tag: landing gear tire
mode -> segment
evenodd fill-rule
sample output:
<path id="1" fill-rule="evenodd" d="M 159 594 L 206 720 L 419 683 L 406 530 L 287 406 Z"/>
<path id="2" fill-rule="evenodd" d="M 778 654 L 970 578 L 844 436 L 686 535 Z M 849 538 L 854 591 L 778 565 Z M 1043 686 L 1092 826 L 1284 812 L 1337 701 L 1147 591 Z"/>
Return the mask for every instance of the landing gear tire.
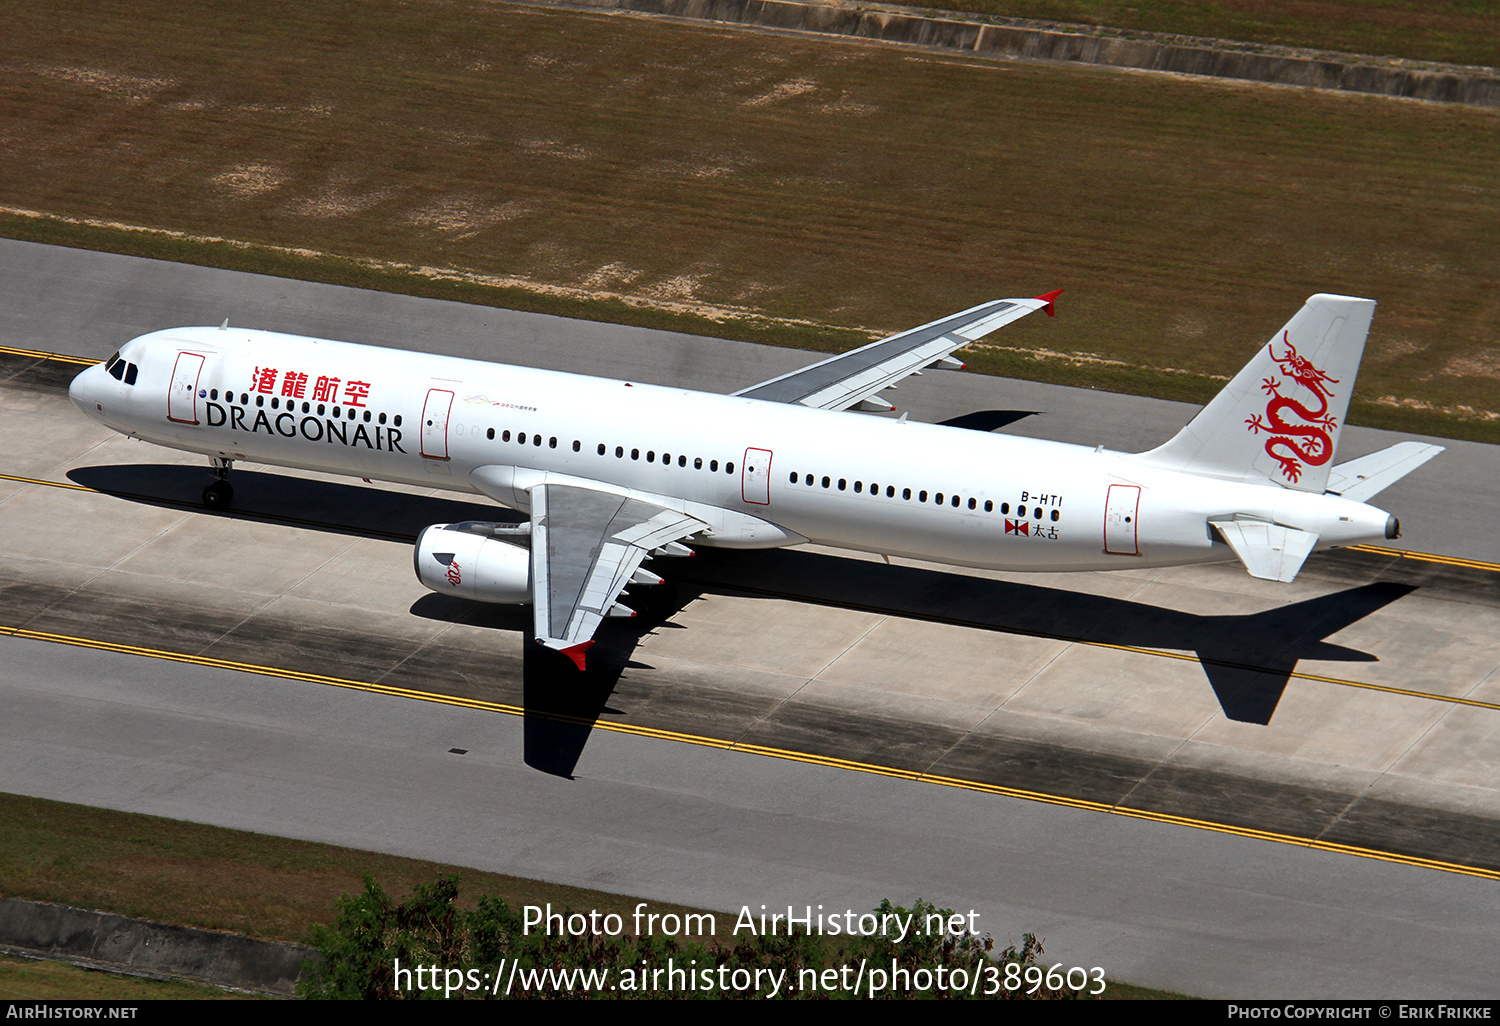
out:
<path id="1" fill-rule="evenodd" d="M 233 499 L 234 491 L 231 485 L 226 481 L 220 480 L 211 484 L 204 489 L 202 495 L 202 504 L 210 510 L 221 510 L 229 507 Z"/>

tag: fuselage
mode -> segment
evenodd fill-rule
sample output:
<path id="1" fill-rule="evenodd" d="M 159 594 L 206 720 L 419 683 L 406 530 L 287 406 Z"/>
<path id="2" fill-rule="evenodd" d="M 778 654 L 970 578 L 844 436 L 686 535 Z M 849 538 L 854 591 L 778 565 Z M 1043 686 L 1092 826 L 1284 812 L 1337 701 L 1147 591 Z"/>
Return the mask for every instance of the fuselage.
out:
<path id="1" fill-rule="evenodd" d="M 1389 515 L 1375 507 L 1331 496 L 1168 471 L 1121 452 L 629 382 L 257 331 L 197 327 L 154 332 L 127 343 L 118 356 L 134 369 L 117 377 L 100 365 L 81 373 L 69 393 L 80 409 L 118 432 L 202 455 L 476 493 L 525 511 L 528 486 L 560 479 L 648 495 L 667 506 L 725 511 L 694 543 L 758 548 L 807 541 L 852 549 L 984 568 L 1045 571 L 1115 569 L 1233 559 L 1234 555 L 1207 524 L 1212 516 L 1243 515 L 1314 532 L 1320 548 L 1384 539 Z"/>

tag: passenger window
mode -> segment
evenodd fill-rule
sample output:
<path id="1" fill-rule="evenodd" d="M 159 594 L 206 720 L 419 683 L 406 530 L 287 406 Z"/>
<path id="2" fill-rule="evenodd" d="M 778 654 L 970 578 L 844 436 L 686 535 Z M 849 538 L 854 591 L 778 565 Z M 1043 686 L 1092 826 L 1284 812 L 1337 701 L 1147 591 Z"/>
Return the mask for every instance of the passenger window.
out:
<path id="1" fill-rule="evenodd" d="M 797 472 L 791 472 L 789 478 L 790 484 L 798 484 L 799 476 Z"/>
<path id="2" fill-rule="evenodd" d="M 603 443 L 599 443 L 597 447 L 597 453 L 600 457 L 606 455 L 606 447 Z"/>
<path id="3" fill-rule="evenodd" d="M 623 447 L 617 446 L 615 450 L 615 454 L 617 458 L 623 458 L 624 454 Z"/>
<path id="4" fill-rule="evenodd" d="M 911 500 L 911 488 L 904 488 L 902 494 L 902 498 L 905 500 Z"/>
<path id="5" fill-rule="evenodd" d="M 1058 521 L 1060 518 L 1060 510 L 1056 509 L 1052 509 L 1050 517 L 1052 521 Z"/>
<path id="6" fill-rule="evenodd" d="M 655 455 L 654 450 L 648 450 L 647 455 L 647 461 L 654 463 L 655 459 Z"/>
<path id="7" fill-rule="evenodd" d="M 369 423 L 372 419 L 372 415 L 371 411 L 365 410 L 362 418 L 365 423 Z"/>
<path id="8" fill-rule="evenodd" d="M 710 460 L 710 468 L 711 472 L 718 472 L 718 460 Z"/>
<path id="9" fill-rule="evenodd" d="M 487 439 L 493 440 L 495 436 L 495 432 L 493 428 L 487 429 Z"/>
<path id="10" fill-rule="evenodd" d="M 701 458 L 694 458 L 694 469 L 702 470 L 703 462 Z"/>
<path id="11" fill-rule="evenodd" d="M 936 493 L 934 500 L 936 504 L 941 505 L 944 501 L 944 497 L 943 493 Z"/>
<path id="12" fill-rule="evenodd" d="M 919 497 L 919 501 L 926 503 L 928 494 L 924 489 L 918 492 Z"/>
<path id="13" fill-rule="evenodd" d="M 734 471 L 734 464 L 731 462 L 727 463 L 726 462 L 725 471 L 728 474 L 732 474 Z"/>
<path id="14" fill-rule="evenodd" d="M 638 460 L 640 456 L 639 450 L 634 448 L 631 451 L 631 460 Z"/>
<path id="15" fill-rule="evenodd" d="M 1038 520 L 1042 519 L 1043 512 L 1042 507 L 1038 506 L 1034 508 L 1034 518 Z"/>
<path id="16" fill-rule="evenodd" d="M 989 513 L 993 511 L 993 504 L 992 500 L 986 500 L 984 504 L 984 512 Z"/>
<path id="17" fill-rule="evenodd" d="M 681 469 L 686 467 L 687 460 L 685 456 L 679 455 L 678 460 L 678 465 Z"/>
<path id="18" fill-rule="evenodd" d="M 857 480 L 855 483 L 854 490 L 857 494 L 862 492 L 862 482 Z"/>
<path id="19" fill-rule="evenodd" d="M 557 446 L 557 438 L 554 436 L 549 438 L 549 448 L 555 449 Z"/>
<path id="20" fill-rule="evenodd" d="M 542 442 L 542 436 L 539 434 L 534 434 L 533 437 L 533 445 L 539 447 L 541 446 Z"/>
<path id="21" fill-rule="evenodd" d="M 893 486 L 887 486 L 886 491 L 886 498 L 894 498 L 895 490 Z"/>
<path id="22" fill-rule="evenodd" d="M 825 489 L 829 488 L 831 483 L 831 479 L 827 476 L 822 477 L 822 487 Z"/>
<path id="23" fill-rule="evenodd" d="M 951 500 L 951 505 L 956 508 L 960 506 L 961 501 L 961 497 L 954 495 Z M 972 509 L 973 504 L 971 499 L 970 506 Z"/>
<path id="24" fill-rule="evenodd" d="M 396 414 L 393 420 L 393 425 L 399 427 L 401 426 L 402 422 L 402 418 L 400 414 Z M 320 406 L 320 414 L 321 412 L 321 404 Z"/>
<path id="25" fill-rule="evenodd" d="M 838 490 L 842 491 L 846 490 L 846 479 L 838 479 Z"/>
<path id="26" fill-rule="evenodd" d="M 218 400 L 218 394 L 217 389 L 212 389 L 210 392 L 210 400 Z"/>
<path id="27" fill-rule="evenodd" d="M 383 412 L 378 415 L 378 424 L 385 425 L 388 416 Z M 494 437 L 494 430 L 492 427 L 488 432 L 488 438 L 493 439 Z M 304 403 L 304 412 L 306 412 L 306 403 Z"/>

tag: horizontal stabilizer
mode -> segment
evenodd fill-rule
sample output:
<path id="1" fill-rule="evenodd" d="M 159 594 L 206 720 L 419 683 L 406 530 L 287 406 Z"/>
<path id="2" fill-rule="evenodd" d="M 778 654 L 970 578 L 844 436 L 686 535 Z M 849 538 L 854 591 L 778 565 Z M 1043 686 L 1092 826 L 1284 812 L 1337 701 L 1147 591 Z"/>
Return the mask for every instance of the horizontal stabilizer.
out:
<path id="1" fill-rule="evenodd" d="M 1208 521 L 1231 548 L 1250 574 L 1255 578 L 1291 583 L 1319 538 L 1318 534 L 1286 527 L 1263 520 L 1226 518 Z"/>
<path id="2" fill-rule="evenodd" d="M 1330 472 L 1326 491 L 1354 501 L 1367 502 L 1380 492 L 1443 451 L 1445 447 L 1424 443 L 1407 441 L 1336 466 Z"/>

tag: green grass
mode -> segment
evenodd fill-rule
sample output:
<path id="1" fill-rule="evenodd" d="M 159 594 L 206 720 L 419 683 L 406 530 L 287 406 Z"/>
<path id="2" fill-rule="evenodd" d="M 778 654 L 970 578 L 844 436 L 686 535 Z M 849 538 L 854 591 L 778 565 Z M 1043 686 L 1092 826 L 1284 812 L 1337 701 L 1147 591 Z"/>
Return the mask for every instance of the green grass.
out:
<path id="1" fill-rule="evenodd" d="M 407 893 L 416 885 L 453 872 L 462 876 L 464 894 L 472 901 L 482 894 L 497 895 L 508 902 L 591 908 L 628 914 L 636 902 L 631 898 L 434 863 L 179 821 L 0 793 L 0 896 L 52 902 L 128 916 L 307 944 L 311 925 L 330 923 L 338 896 L 363 890 L 362 874 L 371 873 L 393 892 Z M 679 906 L 652 902 L 654 911 L 688 911 Z"/>
<path id="2" fill-rule="evenodd" d="M 1494 268 L 1500 265 L 1500 111 L 918 54 L 887 48 L 457 0 L 441 8 L 307 0 L 268 20 L 230 3 L 97 5 L 64 0 L 52 5 L 11 5 L 0 16 L 11 59 L 0 71 L 0 206 L 234 240 L 249 248 L 9 217 L 0 229 L 18 235 L 330 281 L 799 346 L 840 348 L 993 298 L 1065 288 L 1056 319 L 1028 318 L 995 338 L 1031 354 L 981 349 L 971 362 L 981 370 L 1202 401 L 1315 291 L 1367 295 L 1381 302 L 1356 395 L 1355 422 L 1500 441 L 1500 311 Z M 1116 364 L 1035 356 L 1040 351 L 1098 355 Z M 473 280 L 437 281 L 421 267 L 450 269 Z"/>
<path id="3" fill-rule="evenodd" d="M 400 901 L 417 885 L 448 874 L 461 877 L 459 903 L 471 908 L 481 894 L 500 897 L 513 907 L 529 904 L 619 913 L 627 922 L 639 899 L 446 865 L 162 818 L 0 793 L 0 896 L 40 900 L 166 922 L 307 944 L 310 927 L 332 923 L 338 897 L 363 891 L 362 875 L 370 874 Z M 113 977 L 56 963 L 0 958 L 0 998 L 103 998 L 118 999 L 223 996 L 218 990 Z M 1163 998 L 1180 996 L 1111 981 L 1104 998 Z M 682 914 L 699 910 L 652 900 L 651 912 Z M 733 916 L 719 915 L 719 936 L 727 937 Z M 1016 938 L 996 937 L 1000 948 Z"/>
<path id="4" fill-rule="evenodd" d="M 214 987 L 176 981 L 160 981 L 81 968 L 65 962 L 0 955 L 0 1000 L 14 1001 L 89 1000 L 122 1001 L 199 1000 L 243 999 L 249 995 L 231 993 Z"/>

